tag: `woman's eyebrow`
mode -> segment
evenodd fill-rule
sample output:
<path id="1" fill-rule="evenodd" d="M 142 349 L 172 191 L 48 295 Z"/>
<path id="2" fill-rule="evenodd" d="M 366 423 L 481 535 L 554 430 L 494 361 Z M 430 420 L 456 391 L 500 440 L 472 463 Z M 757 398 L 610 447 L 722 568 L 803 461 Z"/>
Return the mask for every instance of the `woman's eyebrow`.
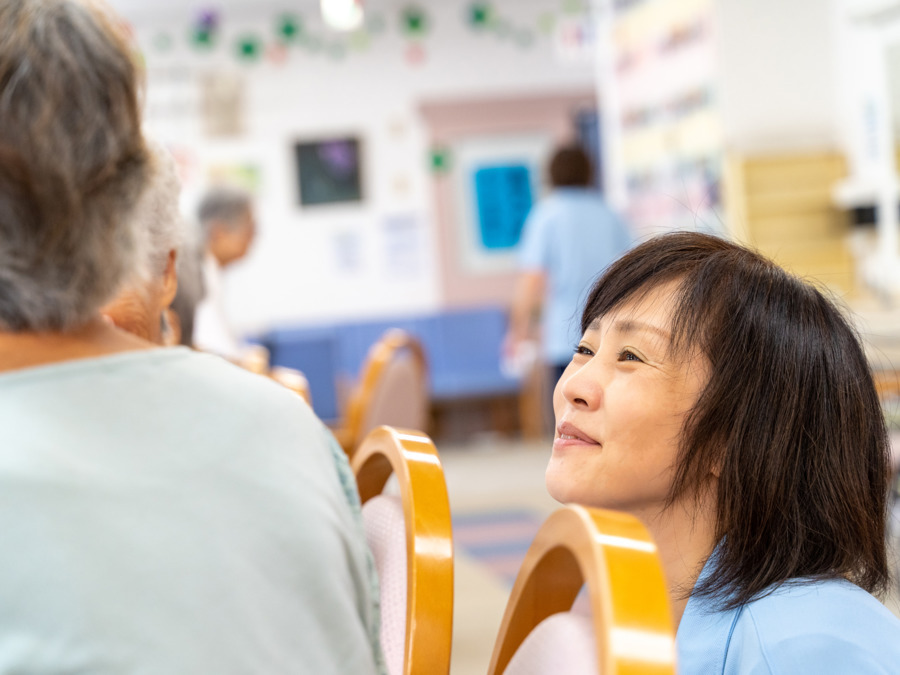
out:
<path id="1" fill-rule="evenodd" d="M 612 329 L 618 333 L 624 334 L 642 331 L 655 333 L 667 341 L 671 342 L 671 333 L 655 325 L 644 322 L 627 319 L 622 319 L 617 321 L 613 324 Z M 601 319 L 597 318 L 591 323 L 590 328 L 595 330 L 600 328 Z"/>

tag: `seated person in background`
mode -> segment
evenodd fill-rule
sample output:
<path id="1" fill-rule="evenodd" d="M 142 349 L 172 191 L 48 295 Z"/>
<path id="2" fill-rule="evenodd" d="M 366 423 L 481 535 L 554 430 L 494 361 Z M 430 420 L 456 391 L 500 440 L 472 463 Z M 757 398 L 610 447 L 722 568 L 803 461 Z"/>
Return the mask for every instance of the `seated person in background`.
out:
<path id="1" fill-rule="evenodd" d="M 889 581 L 884 538 L 889 448 L 883 416 L 863 350 L 847 320 L 821 292 L 747 249 L 707 235 L 678 233 L 649 240 L 616 261 L 593 287 L 581 318 L 582 337 L 555 391 L 557 429 L 546 477 L 548 491 L 556 500 L 624 511 L 640 517 L 656 540 L 671 596 L 681 673 L 897 673 L 900 662 L 900 621 L 869 593 L 885 589 Z"/>
<path id="2" fill-rule="evenodd" d="M 217 357 L 181 348 L 163 349 L 111 325 L 100 313 L 139 261 L 146 260 L 133 211 L 151 172 L 138 109 L 138 75 L 119 21 L 98 3 L 73 0 L 21 0 L 0 3 L 0 476 L 0 672 L 126 674 L 383 673 L 371 563 L 363 534 L 352 474 L 332 436 L 299 398 L 275 383 L 250 374 Z"/>
<path id="3" fill-rule="evenodd" d="M 232 187 L 216 187 L 204 196 L 198 210 L 198 218 L 206 253 L 203 263 L 203 275 L 204 296 L 195 309 L 193 332 L 193 345 L 199 349 L 235 359 L 241 356 L 240 344 L 228 324 L 224 308 L 224 299 L 222 291 L 222 269 L 244 257 L 248 251 L 255 235 L 255 224 L 250 197 L 247 193 Z"/>
<path id="4" fill-rule="evenodd" d="M 138 266 L 132 278 L 113 300 L 102 308 L 102 313 L 118 327 L 155 344 L 164 344 L 172 331 L 180 331 L 180 325 L 173 325 L 166 313 L 175 296 L 178 283 L 176 276 L 176 263 L 185 235 L 185 224 L 178 210 L 180 186 L 174 161 L 169 153 L 160 145 L 150 144 L 151 159 L 150 178 L 134 213 L 136 234 L 143 239 L 141 250 L 146 251 L 147 260 Z"/>

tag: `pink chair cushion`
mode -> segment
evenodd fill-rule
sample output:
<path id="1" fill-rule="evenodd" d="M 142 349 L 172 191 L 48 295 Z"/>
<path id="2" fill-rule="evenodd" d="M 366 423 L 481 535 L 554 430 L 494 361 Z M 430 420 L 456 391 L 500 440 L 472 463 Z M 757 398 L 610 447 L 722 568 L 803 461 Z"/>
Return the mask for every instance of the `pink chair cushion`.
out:
<path id="1" fill-rule="evenodd" d="M 406 628 L 407 583 L 407 550 L 405 524 L 402 502 L 398 496 L 379 495 L 366 502 L 362 508 L 362 513 L 367 541 L 373 555 L 380 586 L 381 614 L 381 642 L 389 675 L 403 675 Z"/>
<path id="2" fill-rule="evenodd" d="M 525 639 L 513 656 L 503 675 L 558 675 L 562 673 L 569 675 L 596 675 L 600 672 L 597 658 L 592 616 L 568 611 L 552 615 L 537 625 Z"/>

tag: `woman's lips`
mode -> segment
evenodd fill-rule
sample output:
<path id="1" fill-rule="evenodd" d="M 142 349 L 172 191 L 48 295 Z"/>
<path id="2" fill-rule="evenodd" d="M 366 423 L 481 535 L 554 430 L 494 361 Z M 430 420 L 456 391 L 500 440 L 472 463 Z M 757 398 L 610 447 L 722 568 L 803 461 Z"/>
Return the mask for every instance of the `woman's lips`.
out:
<path id="1" fill-rule="evenodd" d="M 554 448 L 560 448 L 581 445 L 598 445 L 600 443 L 583 432 L 577 427 L 569 422 L 564 421 L 557 426 L 557 435 L 554 441 Z"/>

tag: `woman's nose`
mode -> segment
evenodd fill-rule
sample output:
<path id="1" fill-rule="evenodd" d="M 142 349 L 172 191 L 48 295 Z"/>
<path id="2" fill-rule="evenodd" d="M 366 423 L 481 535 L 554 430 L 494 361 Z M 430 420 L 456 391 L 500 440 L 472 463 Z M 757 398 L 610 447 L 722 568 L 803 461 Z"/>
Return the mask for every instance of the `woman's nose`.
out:
<path id="1" fill-rule="evenodd" d="M 578 367 L 571 366 L 564 374 L 559 383 L 564 399 L 573 406 L 591 409 L 598 406 L 602 397 L 602 384 L 593 359 Z"/>

